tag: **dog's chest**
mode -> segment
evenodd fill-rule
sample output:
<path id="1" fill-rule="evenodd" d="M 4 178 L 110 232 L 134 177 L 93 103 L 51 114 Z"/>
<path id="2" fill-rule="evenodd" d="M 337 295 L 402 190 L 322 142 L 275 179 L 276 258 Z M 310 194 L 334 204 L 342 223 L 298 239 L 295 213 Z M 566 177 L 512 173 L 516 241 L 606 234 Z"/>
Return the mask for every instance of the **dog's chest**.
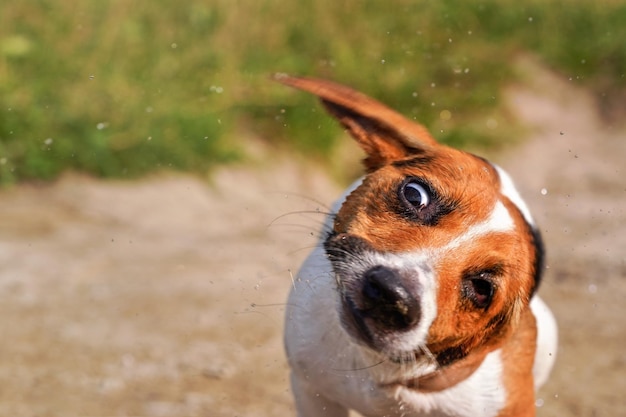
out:
<path id="1" fill-rule="evenodd" d="M 427 393 L 406 389 L 399 389 L 396 394 L 396 398 L 404 405 L 408 412 L 401 415 L 418 417 L 425 416 L 448 416 L 469 417 L 482 416 L 486 417 L 497 416 L 504 407 L 506 402 L 506 394 L 502 380 L 502 364 L 499 350 L 490 353 L 477 371 L 464 381 L 443 391 Z"/>

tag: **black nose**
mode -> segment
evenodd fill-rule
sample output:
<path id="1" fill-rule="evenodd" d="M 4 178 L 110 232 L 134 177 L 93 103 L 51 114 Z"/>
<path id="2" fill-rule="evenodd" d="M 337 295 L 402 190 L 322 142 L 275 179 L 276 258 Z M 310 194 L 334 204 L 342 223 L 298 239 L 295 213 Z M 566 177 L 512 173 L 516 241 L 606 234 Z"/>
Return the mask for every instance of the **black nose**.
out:
<path id="1" fill-rule="evenodd" d="M 391 330 L 407 330 L 417 324 L 421 315 L 419 299 L 408 290 L 402 283 L 402 279 L 398 271 L 382 266 L 376 266 L 365 272 L 362 290 L 362 303 L 361 314 L 375 321 L 378 326 Z"/>

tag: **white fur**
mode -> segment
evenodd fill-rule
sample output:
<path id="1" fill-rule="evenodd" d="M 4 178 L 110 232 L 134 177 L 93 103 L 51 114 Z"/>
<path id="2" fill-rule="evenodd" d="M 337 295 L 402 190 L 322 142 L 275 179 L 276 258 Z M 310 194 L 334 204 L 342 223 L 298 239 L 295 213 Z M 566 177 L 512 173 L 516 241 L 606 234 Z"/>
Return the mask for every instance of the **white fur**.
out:
<path id="1" fill-rule="evenodd" d="M 521 197 L 514 184 L 510 176 L 500 167 L 494 164 L 493 165 L 497 171 L 500 179 L 501 185 L 501 193 L 517 206 L 527 222 L 531 225 L 535 224 L 529 209 L 528 207 Z"/>
<path id="2" fill-rule="evenodd" d="M 445 246 L 444 250 L 447 251 L 455 249 L 470 241 L 474 240 L 480 236 L 496 232 L 505 232 L 514 230 L 514 222 L 508 211 L 502 202 L 498 201 L 495 206 L 490 215 L 486 220 L 478 224 L 471 226 L 466 232 L 452 240 L 452 241 Z"/>
<path id="3" fill-rule="evenodd" d="M 556 321 L 551 311 L 548 307 L 538 296 L 534 296 L 530 304 L 531 309 L 535 317 L 537 324 L 537 347 L 533 371 L 535 387 L 537 389 L 543 385 L 547 380 L 555 361 L 556 357 L 558 341 L 558 330 Z"/>
<path id="4" fill-rule="evenodd" d="M 430 393 L 421 393 L 417 391 L 400 388 L 398 397 L 405 403 L 410 405 L 414 412 L 406 414 L 406 416 L 447 416 L 470 417 L 480 416 L 485 417 L 496 416 L 505 404 L 506 396 L 503 381 L 501 352 L 497 350 L 488 354 L 478 369 L 464 381 L 446 390 Z"/>

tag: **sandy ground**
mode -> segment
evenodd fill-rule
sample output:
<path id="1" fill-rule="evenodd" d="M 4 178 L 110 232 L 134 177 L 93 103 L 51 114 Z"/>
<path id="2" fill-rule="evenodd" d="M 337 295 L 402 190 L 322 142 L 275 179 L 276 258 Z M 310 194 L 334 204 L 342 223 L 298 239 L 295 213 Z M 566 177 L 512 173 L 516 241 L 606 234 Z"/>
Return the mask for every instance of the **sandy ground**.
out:
<path id="1" fill-rule="evenodd" d="M 288 416 L 294 414 L 281 338 L 284 301 L 299 264 L 315 243 L 321 214 L 337 195 L 340 188 L 317 168 L 285 160 L 248 169 L 232 168 L 217 172 L 211 185 L 189 176 L 162 175 L 135 182 L 99 181 L 71 174 L 48 186 L 24 185 L 0 192 L 0 416 Z M 552 378 L 539 394 L 537 403 L 539 416 L 626 416 L 626 331 L 624 320 L 626 297 L 626 132 L 605 125 L 595 112 L 595 102 L 585 93 L 546 73 L 524 86 L 507 90 L 512 113 L 532 127 L 527 142 L 493 158 L 514 176 L 544 233 L 549 252 L 549 269 L 540 293 L 553 308 L 560 326 L 560 351 Z"/>

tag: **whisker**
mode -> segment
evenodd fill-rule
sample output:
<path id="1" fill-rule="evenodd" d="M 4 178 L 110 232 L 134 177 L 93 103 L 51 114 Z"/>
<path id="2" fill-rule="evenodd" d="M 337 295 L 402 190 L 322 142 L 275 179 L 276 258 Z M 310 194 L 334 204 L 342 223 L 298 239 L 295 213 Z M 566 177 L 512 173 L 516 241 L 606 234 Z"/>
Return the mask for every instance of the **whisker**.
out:
<path id="1" fill-rule="evenodd" d="M 290 276 L 292 284 L 293 289 L 295 290 L 296 288 L 294 276 L 291 269 L 288 269 L 288 272 Z"/>
<path id="2" fill-rule="evenodd" d="M 288 216 L 301 214 L 299 215 L 308 214 L 320 214 L 325 216 L 329 216 L 335 214 L 331 212 L 330 211 L 326 212 L 318 210 L 300 210 L 298 211 L 293 211 L 282 214 L 277 217 L 270 222 L 267 226 L 268 228 L 273 226 L 277 221 Z"/>
<path id="3" fill-rule="evenodd" d="M 301 252 L 304 251 L 312 250 L 313 249 L 320 246 L 320 244 L 318 243 L 314 245 L 304 246 L 293 250 L 286 253 L 289 255 L 293 255 Z"/>
<path id="4" fill-rule="evenodd" d="M 319 229 L 309 225 L 296 223 L 282 223 L 278 224 L 272 226 L 274 227 L 292 227 L 294 228 L 308 230 L 312 236 L 315 236 L 315 234 L 321 231 Z M 316 237 L 321 237 L 321 234 Z"/>
<path id="5" fill-rule="evenodd" d="M 436 357 L 430 350 L 427 346 L 424 345 L 419 347 L 420 350 L 431 362 L 435 364 L 437 370 L 441 370 L 441 366 L 438 361 Z"/>
<path id="6" fill-rule="evenodd" d="M 250 307 L 254 308 L 265 307 L 270 307 L 285 306 L 289 304 L 287 303 L 278 303 L 262 304 L 252 303 L 251 302 Z"/>
<path id="7" fill-rule="evenodd" d="M 387 359 L 383 359 L 379 362 L 375 363 L 374 364 L 359 368 L 344 369 L 334 368 L 330 368 L 331 370 L 339 372 L 354 372 L 366 370 L 371 369 L 384 363 L 387 362 Z"/>
<path id="8" fill-rule="evenodd" d="M 267 314 L 263 312 L 254 309 L 252 310 L 248 310 L 244 311 L 234 312 L 235 315 L 242 315 L 257 314 L 264 317 L 269 321 L 273 322 L 277 322 L 274 319 Z"/>
<path id="9" fill-rule="evenodd" d="M 322 207 L 323 207 L 330 212 L 331 210 L 331 206 L 330 206 L 325 203 L 321 202 L 321 201 L 311 197 L 304 194 L 293 192 L 283 192 L 276 191 L 272 192 L 268 192 L 268 194 L 275 194 L 292 196 L 297 197 L 303 200 L 309 201 L 317 204 Z"/>

